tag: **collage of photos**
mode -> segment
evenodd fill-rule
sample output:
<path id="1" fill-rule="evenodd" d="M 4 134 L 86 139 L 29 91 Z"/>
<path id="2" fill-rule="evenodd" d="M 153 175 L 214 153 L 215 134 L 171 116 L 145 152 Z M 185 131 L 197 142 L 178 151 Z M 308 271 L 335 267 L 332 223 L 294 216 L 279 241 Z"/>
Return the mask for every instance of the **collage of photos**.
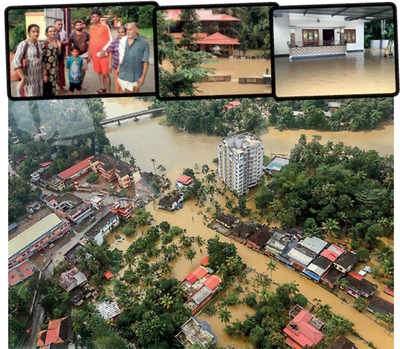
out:
<path id="1" fill-rule="evenodd" d="M 287 1 L 273 2 L 198 5 L 151 1 L 4 7 L 7 85 L 3 97 L 8 109 L 7 137 L 8 147 L 8 239 L 8 286 L 8 326 L 3 337 L 10 349 L 396 349 L 399 335 L 394 313 L 395 265 L 395 203 L 399 203 L 395 193 L 395 139 L 399 89 L 397 8 L 393 2 L 288 6 Z"/>

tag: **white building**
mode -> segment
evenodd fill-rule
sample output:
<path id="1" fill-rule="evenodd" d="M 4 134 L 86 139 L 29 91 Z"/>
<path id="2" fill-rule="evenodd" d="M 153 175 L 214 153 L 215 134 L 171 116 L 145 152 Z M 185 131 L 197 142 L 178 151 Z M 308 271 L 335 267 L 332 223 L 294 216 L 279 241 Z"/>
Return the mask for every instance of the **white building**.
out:
<path id="1" fill-rule="evenodd" d="M 218 147 L 218 172 L 219 176 L 230 190 L 237 192 L 239 196 L 246 194 L 250 188 L 256 186 L 262 174 L 264 150 L 262 142 L 256 137 L 249 133 L 241 133 L 222 138 L 222 142 Z"/>

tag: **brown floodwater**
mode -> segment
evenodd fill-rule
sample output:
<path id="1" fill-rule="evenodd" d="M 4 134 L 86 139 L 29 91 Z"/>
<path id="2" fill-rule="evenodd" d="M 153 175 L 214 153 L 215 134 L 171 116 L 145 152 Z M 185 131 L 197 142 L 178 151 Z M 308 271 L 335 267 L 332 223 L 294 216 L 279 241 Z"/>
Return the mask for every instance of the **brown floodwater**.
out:
<path id="1" fill-rule="evenodd" d="M 212 159 L 217 156 L 217 146 L 221 137 L 176 132 L 173 128 L 160 125 L 158 118 L 135 122 L 125 122 L 121 126 L 107 128 L 106 134 L 113 145 L 123 144 L 131 151 L 139 166 L 146 170 L 152 170 L 151 158 L 155 158 L 158 164 L 163 164 L 167 169 L 168 175 L 173 181 L 183 168 L 189 167 L 193 168 L 195 163 L 201 165 L 205 163 L 211 164 Z M 388 349 L 393 348 L 393 334 L 384 329 L 373 321 L 321 287 L 316 287 L 315 283 L 305 278 L 301 277 L 298 273 L 278 264 L 271 277 L 278 283 L 297 282 L 300 291 L 311 301 L 315 298 L 321 299 L 323 303 L 329 304 L 334 312 L 347 318 L 355 324 L 354 328 L 363 338 L 374 343 L 378 349 Z M 263 142 L 266 154 L 275 153 L 288 153 L 303 132 L 310 140 L 313 134 L 321 134 L 323 143 L 329 140 L 336 142 L 343 141 L 346 145 L 357 146 L 363 149 L 374 149 L 383 154 L 393 154 L 393 125 L 386 125 L 380 129 L 367 132 L 321 132 L 306 130 L 280 131 L 270 128 L 268 132 L 260 136 Z M 203 223 L 203 219 L 193 201 L 185 203 L 183 209 L 173 212 L 168 212 L 154 208 L 151 203 L 146 208 L 152 213 L 157 223 L 166 220 L 172 225 L 177 225 L 187 230 L 187 235 L 192 236 L 200 235 L 206 240 L 215 236 L 216 232 L 206 227 Z M 268 257 L 257 253 L 242 245 L 219 234 L 221 241 L 232 242 L 236 245 L 239 254 L 247 265 L 261 273 L 267 273 L 266 265 L 269 261 Z M 147 108 L 148 103 L 131 99 L 122 100 L 104 99 L 106 111 L 111 116 L 122 114 L 127 112 Z M 219 345 L 232 344 L 236 348 L 243 348 L 252 346 L 240 339 L 234 339 L 227 336 L 223 330 L 225 326 L 220 322 L 217 316 L 211 318 L 201 313 L 200 318 L 205 319 L 211 324 L 211 328 L 217 334 Z M 172 274 L 176 279 L 181 279 L 195 267 L 206 254 L 205 248 L 200 249 L 196 247 L 197 255 L 191 263 L 181 256 L 174 264 Z M 133 238 L 119 242 L 115 241 L 114 234 L 106 239 L 114 246 L 122 250 L 126 250 Z M 238 310 L 232 309 L 233 319 L 237 317 L 243 319 L 247 311 L 239 307 Z M 359 348 L 368 348 L 364 344 Z"/>
<path id="2" fill-rule="evenodd" d="M 395 90 L 395 63 L 393 58 L 384 58 L 382 53 L 376 50 L 372 51 L 367 50 L 365 53 L 361 52 L 348 53 L 347 56 L 341 56 L 317 58 L 298 59 L 290 62 L 288 57 L 276 57 L 275 62 L 276 94 L 278 97 L 309 96 L 344 95 L 393 93 Z"/>
<path id="3" fill-rule="evenodd" d="M 231 75 L 231 81 L 221 82 L 206 82 L 195 84 L 199 91 L 195 93 L 195 96 L 229 95 L 236 94 L 272 94 L 272 89 L 271 85 L 257 84 L 239 84 L 239 77 L 257 77 L 261 78 L 268 67 L 268 71 L 271 72 L 271 64 L 270 60 L 264 59 L 244 59 L 222 58 L 210 59 L 203 67 L 215 69 L 215 75 Z M 170 64 L 164 62 L 163 67 L 166 69 L 171 70 Z"/>

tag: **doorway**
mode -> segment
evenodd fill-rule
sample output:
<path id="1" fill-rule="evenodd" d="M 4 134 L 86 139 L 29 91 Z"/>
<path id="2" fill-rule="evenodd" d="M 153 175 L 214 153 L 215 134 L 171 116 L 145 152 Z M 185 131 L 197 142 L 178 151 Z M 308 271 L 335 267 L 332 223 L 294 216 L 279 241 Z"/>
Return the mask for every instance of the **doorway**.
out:
<path id="1" fill-rule="evenodd" d="M 334 30 L 332 29 L 323 29 L 323 45 L 325 46 L 329 46 L 334 45 Z"/>

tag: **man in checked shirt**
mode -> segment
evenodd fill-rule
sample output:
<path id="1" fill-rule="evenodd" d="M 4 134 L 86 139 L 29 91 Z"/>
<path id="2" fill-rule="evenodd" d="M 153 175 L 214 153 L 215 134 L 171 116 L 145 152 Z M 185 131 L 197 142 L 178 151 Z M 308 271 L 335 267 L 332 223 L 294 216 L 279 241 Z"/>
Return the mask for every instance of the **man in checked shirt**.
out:
<path id="1" fill-rule="evenodd" d="M 118 83 L 118 76 L 119 54 L 119 49 L 120 39 L 122 39 L 126 34 L 126 28 L 122 26 L 120 27 L 119 27 L 117 32 L 117 36 L 111 43 L 108 48 L 108 51 L 111 53 L 112 57 L 112 69 L 114 76 L 115 87 L 115 91 L 116 93 L 120 93 L 121 89 Z"/>

